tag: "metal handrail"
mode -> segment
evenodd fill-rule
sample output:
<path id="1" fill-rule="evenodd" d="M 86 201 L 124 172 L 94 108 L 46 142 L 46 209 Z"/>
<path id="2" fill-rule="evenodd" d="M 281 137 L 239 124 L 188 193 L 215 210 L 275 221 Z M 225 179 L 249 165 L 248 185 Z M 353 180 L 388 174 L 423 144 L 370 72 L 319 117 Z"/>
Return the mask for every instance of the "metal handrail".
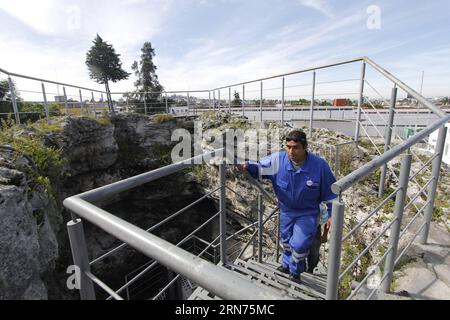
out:
<path id="1" fill-rule="evenodd" d="M 416 232 L 411 240 L 408 244 L 402 251 L 398 256 L 395 261 L 394 264 L 395 265 L 399 262 L 403 255 L 411 245 L 414 241 L 417 236 L 422 230 L 427 223 L 425 221 L 419 228 L 417 232 Z"/>
<path id="2" fill-rule="evenodd" d="M 146 230 L 147 232 L 151 232 L 165 223 L 171 220 L 195 205 L 209 196 L 220 189 L 220 187 L 219 187 L 214 190 L 210 192 L 186 206 L 164 219 L 158 223 L 147 229 Z M 124 247 L 128 244 L 126 243 L 122 243 L 122 244 L 114 248 L 97 258 L 90 262 L 90 266 L 102 260 L 111 254 Z"/>
<path id="3" fill-rule="evenodd" d="M 355 296 L 356 294 L 368 279 L 375 271 L 375 268 L 369 272 L 368 273 L 360 282 L 356 288 L 353 291 L 347 298 L 347 300 L 349 300 Z M 386 257 L 392 250 L 392 247 L 389 247 L 383 255 L 375 265 L 372 266 L 374 267 L 378 267 L 379 265 Z"/>
<path id="4" fill-rule="evenodd" d="M 357 58 L 343 61 L 335 63 L 327 64 L 311 68 L 308 68 L 292 72 L 281 74 L 271 76 L 258 79 L 249 81 L 242 82 L 230 85 L 219 87 L 210 90 L 214 90 L 225 89 L 231 87 L 239 86 L 247 84 L 254 82 L 257 82 L 281 77 L 286 76 L 303 73 L 327 68 L 351 63 L 364 60 L 364 57 L 359 57 L 361 58 Z"/>
<path id="5" fill-rule="evenodd" d="M 252 241 L 253 241 L 255 237 L 258 232 L 258 230 L 256 230 L 252 235 L 250 239 L 249 239 L 247 243 L 241 251 L 239 255 L 238 254 L 238 258 L 240 258 L 244 252 L 248 247 Z M 262 224 L 265 225 L 279 209 L 278 207 L 276 208 L 275 208 L 263 222 Z"/>
<path id="6" fill-rule="evenodd" d="M 446 113 L 432 103 L 427 100 L 420 94 L 397 78 L 390 73 L 372 60 L 367 57 L 363 57 L 364 61 L 369 64 L 383 75 L 390 80 L 399 87 L 409 94 L 415 99 L 417 100 L 426 107 L 432 111 L 437 115 L 442 118 L 446 117 Z"/>
<path id="7" fill-rule="evenodd" d="M 423 164 L 421 168 L 420 168 L 411 176 L 409 180 L 415 179 L 416 176 L 422 171 L 427 168 L 428 168 L 428 166 L 438 155 L 437 153 L 435 154 Z"/>
<path id="8" fill-rule="evenodd" d="M 187 236 L 176 244 L 175 246 L 178 247 L 180 246 L 188 240 L 197 232 L 210 222 L 220 214 L 220 211 L 219 211 L 198 227 Z M 159 261 L 154 261 L 150 266 L 145 269 L 129 281 L 126 284 L 116 291 L 116 293 L 118 293 L 122 291 L 130 285 L 136 281 L 155 266 L 158 262 Z M 112 296 L 111 295 L 108 299 L 112 298 Z"/>
<path id="9" fill-rule="evenodd" d="M 17 77 L 32 80 L 54 84 L 64 86 L 91 91 L 101 93 L 105 93 L 106 95 L 106 91 L 102 91 L 100 90 L 83 87 L 64 83 L 40 78 L 28 76 L 15 73 L 9 72 L 1 68 L 0 67 L 0 72 L 7 74 L 9 76 Z"/>
<path id="10" fill-rule="evenodd" d="M 400 189 L 398 186 L 390 195 L 389 195 L 381 202 L 378 204 L 376 208 L 372 210 L 369 214 L 362 219 L 361 220 L 356 226 L 352 228 L 352 230 L 347 233 L 342 239 L 343 242 L 347 239 L 354 233 L 369 219 L 380 210 L 382 206 L 386 204 L 389 200 L 393 198 L 394 194 L 395 196 Z"/>
<path id="11" fill-rule="evenodd" d="M 261 288 L 250 282 L 243 282 L 240 277 L 236 275 L 231 271 L 213 264 L 195 256 L 176 246 L 160 238 L 153 235 L 138 227 L 95 206 L 80 198 L 74 197 L 70 197 L 64 201 L 64 206 L 81 217 L 100 227 L 107 232 L 120 240 L 129 243 L 134 248 L 157 261 L 177 273 L 179 273 L 197 283 L 204 288 L 226 299 L 286 299 L 287 297 L 277 294 L 273 290 L 261 291 Z"/>
<path id="12" fill-rule="evenodd" d="M 69 198 L 64 201 L 68 200 L 74 197 L 82 199 L 88 202 L 95 202 L 104 200 L 119 193 L 136 187 L 141 185 L 182 170 L 191 167 L 196 163 L 200 163 L 205 158 L 219 156 L 224 150 L 224 148 L 220 148 L 194 157 L 186 160 L 184 160 L 144 173 L 122 180 L 91 190 Z"/>
<path id="13" fill-rule="evenodd" d="M 445 117 L 441 118 L 426 128 L 422 130 L 402 143 L 394 147 L 380 156 L 372 160 L 346 176 L 342 178 L 332 185 L 332 192 L 338 195 L 349 188 L 349 187 L 370 174 L 380 167 L 394 158 L 413 145 L 427 136 L 445 124 L 450 120 L 450 115 L 446 115 Z"/>
<path id="14" fill-rule="evenodd" d="M 424 194 L 424 191 L 429 184 L 436 178 L 434 176 L 430 178 L 425 184 L 417 193 L 417 194 L 413 196 L 413 197 L 407 205 L 405 206 L 404 210 L 406 210 L 423 192 Z"/>
<path id="15" fill-rule="evenodd" d="M 178 274 L 162 289 L 161 289 L 159 293 L 152 298 L 152 300 L 155 300 L 163 294 L 180 276 L 180 274 Z M 213 243 L 220 239 L 220 235 L 214 239 L 210 244 L 197 255 L 199 257 L 203 255 L 207 250 L 208 249 L 213 246 Z"/>
<path id="16" fill-rule="evenodd" d="M 397 218 L 394 218 L 387 226 L 383 228 L 379 235 L 360 253 L 346 268 L 339 276 L 339 281 L 341 281 L 344 275 L 360 260 L 362 256 L 368 252 L 373 246 L 386 232 L 393 224 L 393 223 L 397 221 Z"/>
<path id="17" fill-rule="evenodd" d="M 405 227 L 404 227 L 399 236 L 401 239 L 406 232 L 412 223 L 419 217 L 422 212 L 427 206 L 430 202 L 430 200 L 427 200 L 424 204 L 421 209 L 419 209 L 417 213 L 415 215 Z"/>
<path id="18" fill-rule="evenodd" d="M 252 283 L 242 282 L 241 278 L 226 268 L 217 266 L 194 255 L 118 217 L 88 202 L 102 200 L 115 194 L 178 171 L 194 164 L 196 159 L 201 159 L 206 155 L 215 155 L 223 149 L 218 149 L 211 152 L 143 174 L 71 197 L 64 200 L 64 206 L 77 215 L 100 227 L 107 232 L 118 239 L 127 243 L 132 247 L 178 273 L 194 281 L 204 288 L 226 299 L 286 299 L 287 297 L 272 290 L 261 291 L 259 287 Z"/>

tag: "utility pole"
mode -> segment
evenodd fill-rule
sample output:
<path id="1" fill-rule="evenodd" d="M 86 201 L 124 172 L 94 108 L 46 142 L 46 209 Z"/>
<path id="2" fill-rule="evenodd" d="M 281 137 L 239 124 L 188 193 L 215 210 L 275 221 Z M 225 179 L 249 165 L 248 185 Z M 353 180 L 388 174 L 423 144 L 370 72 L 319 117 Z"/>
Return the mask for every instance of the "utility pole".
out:
<path id="1" fill-rule="evenodd" d="M 420 95 L 422 95 L 423 89 L 424 75 L 424 71 L 422 71 L 421 81 L 420 90 Z M 417 118 L 415 119 L 419 119 L 419 109 L 421 108 L 421 104 L 418 104 L 417 107 Z M 416 125 L 415 123 L 415 131 L 413 132 L 417 133 L 417 122 L 419 121 L 415 121 Z"/>

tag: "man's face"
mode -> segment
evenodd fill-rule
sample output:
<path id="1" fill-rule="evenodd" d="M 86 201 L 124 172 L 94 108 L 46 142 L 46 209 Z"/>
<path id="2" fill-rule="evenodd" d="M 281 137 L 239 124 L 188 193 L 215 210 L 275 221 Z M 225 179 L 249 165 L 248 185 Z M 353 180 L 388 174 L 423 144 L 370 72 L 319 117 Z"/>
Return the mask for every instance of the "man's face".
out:
<path id="1" fill-rule="evenodd" d="M 304 160 L 305 154 L 305 149 L 301 143 L 300 142 L 296 142 L 291 140 L 292 141 L 286 141 L 286 151 L 291 161 L 298 162 Z"/>

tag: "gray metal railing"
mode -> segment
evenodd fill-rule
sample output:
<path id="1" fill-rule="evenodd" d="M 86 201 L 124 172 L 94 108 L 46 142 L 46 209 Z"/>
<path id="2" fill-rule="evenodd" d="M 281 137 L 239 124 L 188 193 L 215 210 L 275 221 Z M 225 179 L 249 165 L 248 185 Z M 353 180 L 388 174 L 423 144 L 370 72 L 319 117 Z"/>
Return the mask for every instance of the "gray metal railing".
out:
<path id="1" fill-rule="evenodd" d="M 150 269 L 157 262 L 163 265 L 222 298 L 229 299 L 286 299 L 286 297 L 271 290 L 262 293 L 260 288 L 251 283 L 243 283 L 239 277 L 224 267 L 215 265 L 192 254 L 177 246 L 191 238 L 197 230 L 205 225 L 220 214 L 222 228 L 220 233 L 221 259 L 222 264 L 226 265 L 226 250 L 225 207 L 223 203 L 219 212 L 182 240 L 178 245 L 174 245 L 107 212 L 96 206 L 91 202 L 101 201 L 118 193 L 138 186 L 194 165 L 199 157 L 213 156 L 222 150 L 216 150 L 207 154 L 202 155 L 111 184 L 64 200 L 64 206 L 76 216 L 84 219 L 101 228 L 118 239 L 156 261 L 151 264 L 118 290 L 113 290 L 96 278 L 95 283 L 109 293 L 111 298 L 119 298 L 117 295 Z M 81 220 L 75 217 L 68 225 L 75 265 L 80 267 L 82 278 L 81 293 L 83 299 L 91 299 L 95 297 L 93 287 L 91 274 Z M 222 203 L 225 187 L 224 173 L 225 165 L 223 161 L 219 166 L 222 173 L 221 186 Z M 168 286 L 175 282 L 175 277 Z M 72 225 L 76 226 L 76 231 L 70 231 L 74 230 Z M 208 247 L 201 253 L 206 251 Z"/>
<path id="2" fill-rule="evenodd" d="M 159 96 L 159 101 L 148 101 L 144 98 L 123 100 L 122 105 L 129 110 L 147 113 L 151 110 L 169 112 L 169 105 L 175 103 L 186 106 L 190 115 L 208 111 L 225 111 L 244 114 L 251 106 L 259 111 L 259 121 L 264 119 L 264 111 L 277 110 L 282 124 L 286 123 L 289 97 L 287 90 L 310 86 L 311 92 L 303 95 L 311 97 L 309 108 L 309 135 L 313 137 L 315 110 L 317 106 L 316 97 L 328 95 L 317 91 L 320 85 L 336 82 L 358 82 L 358 92 L 347 93 L 357 97 L 358 104 L 354 109 L 355 130 L 353 140 L 345 144 L 355 144 L 356 151 L 366 135 L 380 155 L 338 180 L 331 188 L 340 200 L 333 204 L 333 224 L 328 257 L 327 299 L 338 299 L 339 286 L 344 274 L 341 272 L 342 242 L 347 241 L 372 217 L 395 196 L 395 217 L 382 230 L 382 234 L 390 229 L 391 239 L 387 249 L 378 262 L 385 260 L 385 271 L 380 286 L 383 291 L 389 291 L 393 268 L 419 234 L 422 244 L 427 241 L 439 176 L 446 132 L 443 126 L 450 120 L 450 116 L 366 56 L 353 59 L 206 90 L 147 92 Z M 81 221 L 75 219 L 68 224 L 69 234 L 73 232 L 71 245 L 75 263 L 82 269 L 82 297 L 88 299 L 93 297 L 92 283 L 99 285 L 113 297 L 111 290 L 90 272 L 90 265 L 100 260 L 124 246 L 129 245 L 220 296 L 227 298 L 270 298 L 279 297 L 272 293 L 263 294 L 252 285 L 236 284 L 237 279 L 227 270 L 204 262 L 200 259 L 118 218 L 92 204 L 118 193 L 191 166 L 189 162 L 181 162 L 124 180 L 66 199 L 63 204 L 77 216 L 93 222 L 125 243 L 89 263 L 87 259 Z M 112 103 L 111 96 L 129 94 L 125 92 L 113 92 L 109 95 L 103 91 L 8 72 L 0 69 L 8 78 L 12 109 L 17 123 L 20 123 L 21 111 L 19 107 L 16 92 L 20 91 L 14 84 L 11 77 L 21 78 L 41 82 L 41 90 L 34 91 L 43 95 L 42 107 L 48 122 L 52 115 L 47 98 L 46 84 L 63 86 L 65 113 L 78 103 L 80 111 L 86 113 L 89 104 L 83 101 L 83 91 L 91 92 L 91 100 L 95 102 L 94 93 L 107 95 L 108 103 Z M 344 197 L 347 190 L 379 169 L 381 170 L 378 191 L 379 204 L 344 237 Z M 399 134 L 393 134 L 397 92 L 400 88 L 433 113 L 437 119 L 411 137 L 394 146 L 392 137 Z M 379 94 L 376 88 L 369 82 L 366 71 L 369 66 L 394 85 L 390 98 L 388 119 L 383 118 L 369 99 L 365 98 L 364 91 L 368 86 Z M 319 70 L 361 62 L 361 72 L 358 78 L 327 81 L 317 81 Z M 434 156 L 423 162 L 411 149 L 438 128 L 440 132 Z M 226 205 L 225 187 L 222 180 L 219 195 L 221 223 L 221 261 L 226 264 L 227 254 L 226 241 L 230 239 L 225 233 Z M 327 146 L 325 157 L 332 164 L 338 177 L 340 173 L 341 149 L 344 145 Z M 246 231 L 253 227 L 252 242 L 259 234 L 258 249 L 261 258 L 262 228 L 269 218 L 262 222 L 262 202 L 259 207 L 259 221 L 246 227 Z M 400 249 L 399 244 L 407 231 L 423 212 L 423 222 L 411 241 L 397 254 Z M 412 158 L 404 155 L 398 176 L 391 162 L 407 150 L 421 166 L 415 173 L 411 173 Z M 385 123 L 385 131 L 383 135 L 369 116 L 363 104 L 366 100 Z M 398 182 L 396 189 L 383 199 L 388 171 L 394 174 Z M 313 75 L 311 83 L 286 84 L 289 77 L 309 73 Z M 343 271 L 350 272 L 353 264 L 370 251 L 382 236 L 378 236 Z M 379 147 L 366 129 L 369 125 L 375 128 L 376 135 L 384 139 L 384 148 Z M 414 217 L 402 231 L 402 219 L 405 211 L 416 210 Z M 239 106 L 232 101 L 232 91 L 238 87 L 242 98 Z M 348 298 L 353 298 L 372 273 L 367 273 Z M 411 197 L 407 192 L 409 181 L 419 188 L 419 192 Z M 417 180 L 425 171 L 431 175 L 424 185 L 420 185 Z M 281 82 L 281 87 L 272 88 L 264 86 L 264 81 L 276 81 Z M 168 252 L 180 261 L 176 266 L 163 256 Z M 275 97 L 267 96 L 263 92 L 279 90 L 280 95 Z M 66 88 L 79 89 L 76 95 L 67 95 Z M 208 274 L 211 278 L 199 277 L 193 270 Z M 426 195 L 425 204 L 419 209 L 419 201 Z M 95 111 L 101 107 L 95 104 L 90 106 Z M 222 90 L 228 91 L 228 97 L 220 94 Z M 80 101 L 70 101 L 69 97 L 74 97 Z M 242 295 L 233 293 L 238 288 Z M 378 290 L 373 289 L 369 298 Z M 225 179 L 221 170 L 221 180 Z M 405 206 L 405 198 L 410 202 Z M 281 108 L 275 107 L 278 101 Z M 294 112 L 299 109 L 291 106 Z M 261 187 L 260 192 L 266 191 Z"/>

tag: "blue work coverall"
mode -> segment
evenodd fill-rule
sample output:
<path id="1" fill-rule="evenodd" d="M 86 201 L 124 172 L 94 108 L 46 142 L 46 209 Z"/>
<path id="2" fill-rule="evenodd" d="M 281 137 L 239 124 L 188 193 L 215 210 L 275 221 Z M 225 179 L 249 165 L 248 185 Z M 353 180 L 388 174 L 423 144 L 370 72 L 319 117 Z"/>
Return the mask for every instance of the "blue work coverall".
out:
<path id="1" fill-rule="evenodd" d="M 331 186 L 336 180 L 326 161 L 308 151 L 303 166 L 296 171 L 286 152 L 281 150 L 257 162 L 248 161 L 248 172 L 253 177 L 270 179 L 279 202 L 280 212 L 280 231 L 283 248 L 282 263 L 284 267 L 289 269 L 290 273 L 297 276 L 306 270 L 306 260 L 317 230 L 319 221 L 320 203 L 327 202 L 328 216 L 331 217 L 331 202 L 336 196 L 331 190 Z"/>

